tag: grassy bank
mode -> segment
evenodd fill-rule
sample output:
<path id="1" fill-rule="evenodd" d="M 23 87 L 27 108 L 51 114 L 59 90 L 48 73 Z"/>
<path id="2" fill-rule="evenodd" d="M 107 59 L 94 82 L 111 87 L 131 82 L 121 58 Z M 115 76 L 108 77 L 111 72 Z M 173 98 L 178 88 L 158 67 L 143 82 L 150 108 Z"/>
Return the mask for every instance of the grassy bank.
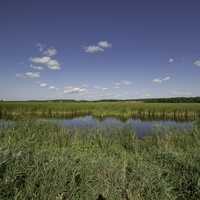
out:
<path id="1" fill-rule="evenodd" d="M 152 137 L 147 137 L 142 140 L 137 139 L 134 135 L 132 129 L 110 129 L 106 130 L 90 129 L 70 129 L 60 128 L 51 124 L 21 121 L 8 128 L 0 129 L 0 199 L 5 200 L 19 199 L 64 200 L 72 200 L 85 199 L 90 200 L 103 199 L 103 197 L 108 200 L 161 200 L 195 200 L 200 199 L 200 129 L 196 126 L 193 131 L 186 133 L 181 133 L 176 130 L 163 130 Z"/>
<path id="2" fill-rule="evenodd" d="M 197 119 L 200 114 L 200 104 L 196 103 L 154 103 L 132 102 L 52 102 L 0 102 L 0 117 L 13 117 L 26 116 L 47 117 L 72 117 L 91 114 L 90 115 L 100 118 L 111 116 L 123 119 L 133 118 L 150 119 L 174 119 L 176 120 Z"/>

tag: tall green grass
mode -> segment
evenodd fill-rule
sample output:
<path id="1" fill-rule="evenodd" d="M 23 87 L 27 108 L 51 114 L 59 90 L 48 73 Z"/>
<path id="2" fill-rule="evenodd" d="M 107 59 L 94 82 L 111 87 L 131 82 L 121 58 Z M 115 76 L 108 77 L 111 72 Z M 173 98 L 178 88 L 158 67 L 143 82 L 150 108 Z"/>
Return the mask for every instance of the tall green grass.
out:
<path id="1" fill-rule="evenodd" d="M 61 128 L 51 124 L 43 123 L 36 121 L 21 121 L 4 128 L 0 129 L 0 199 L 5 200 L 20 199 L 63 200 L 94 200 L 98 199 L 117 200 L 199 200 L 200 198 L 200 127 L 196 126 L 191 132 L 183 133 L 176 130 L 158 130 L 155 136 L 146 137 L 142 140 L 137 138 L 134 134 L 132 129 L 93 129 Z"/>
<path id="2" fill-rule="evenodd" d="M 11 102 L 0 102 L 0 117 L 4 118 L 10 116 L 17 118 L 21 116 L 51 117 L 72 117 L 86 115 L 92 115 L 96 117 L 101 118 L 111 116 L 120 118 L 125 119 L 131 118 L 152 119 L 171 119 L 184 120 L 191 119 L 189 120 L 197 119 L 200 114 L 200 104 L 196 103 L 178 103 L 180 104 L 172 103 L 153 103 L 131 102 L 72 102 L 74 103 L 68 102 L 66 103 L 64 102 Z"/>

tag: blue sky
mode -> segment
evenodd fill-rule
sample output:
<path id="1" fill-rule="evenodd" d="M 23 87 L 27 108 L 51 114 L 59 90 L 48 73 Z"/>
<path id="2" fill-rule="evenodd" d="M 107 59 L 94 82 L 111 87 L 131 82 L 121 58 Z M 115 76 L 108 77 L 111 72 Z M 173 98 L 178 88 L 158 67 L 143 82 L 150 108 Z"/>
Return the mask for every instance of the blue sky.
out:
<path id="1" fill-rule="evenodd" d="M 0 99 L 15 100 L 40 99 L 54 99 L 58 98 L 73 99 L 120 99 L 188 96 L 200 96 L 200 11 L 200 2 L 196 0 L 185 1 L 175 0 L 154 0 L 150 1 L 144 0 L 127 0 L 123 1 L 105 0 L 98 1 L 94 0 L 70 0 L 48 1 L 30 0 L 6 1 L 2 0 L 0 4 Z"/>

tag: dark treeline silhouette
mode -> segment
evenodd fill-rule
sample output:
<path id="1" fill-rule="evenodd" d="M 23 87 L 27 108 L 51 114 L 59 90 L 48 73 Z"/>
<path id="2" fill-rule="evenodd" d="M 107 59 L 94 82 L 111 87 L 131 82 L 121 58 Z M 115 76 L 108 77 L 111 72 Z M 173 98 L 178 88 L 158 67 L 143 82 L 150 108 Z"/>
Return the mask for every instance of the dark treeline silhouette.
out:
<path id="1" fill-rule="evenodd" d="M 200 97 L 173 97 L 171 98 L 157 98 L 139 99 L 111 99 L 93 100 L 94 101 L 88 100 L 82 100 L 64 99 L 46 100 L 37 100 L 19 101 L 10 101 L 13 102 L 48 102 L 58 102 L 63 103 L 67 102 L 71 103 L 88 102 L 132 102 L 137 102 L 154 103 L 200 103 Z M 0 100 L 0 102 L 10 102 L 8 101 Z"/>
<path id="2" fill-rule="evenodd" d="M 173 98 L 157 98 L 153 99 L 155 98 L 149 99 L 141 99 L 141 101 L 149 103 L 200 103 L 200 97 L 177 97 Z"/>
<path id="3" fill-rule="evenodd" d="M 95 102 L 107 102 L 124 101 L 133 101 L 137 102 L 154 103 L 200 103 L 200 97 L 175 97 L 171 98 L 156 98 L 140 99 L 135 99 L 119 100 L 112 100 L 114 99 L 106 100 L 101 100 Z"/>

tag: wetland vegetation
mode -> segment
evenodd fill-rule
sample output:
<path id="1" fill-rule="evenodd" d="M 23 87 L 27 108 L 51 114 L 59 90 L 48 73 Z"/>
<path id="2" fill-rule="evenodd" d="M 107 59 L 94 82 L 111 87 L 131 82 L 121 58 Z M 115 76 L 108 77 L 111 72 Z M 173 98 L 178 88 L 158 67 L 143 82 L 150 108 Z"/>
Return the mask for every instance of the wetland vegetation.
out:
<path id="1" fill-rule="evenodd" d="M 54 200 L 77 200 L 89 199 L 99 200 L 103 199 L 112 200 L 195 200 L 200 199 L 200 125 L 198 118 L 200 111 L 200 105 L 196 103 L 190 104 L 128 102 L 122 102 L 0 102 L 1 119 L 0 128 L 0 200 L 29 199 Z M 115 117 L 126 121 L 130 118 L 139 118 L 148 122 L 156 119 L 189 121 L 194 125 L 189 129 L 185 129 L 161 127 L 153 129 L 154 133 L 141 138 L 137 136 L 134 127 L 126 126 L 101 127 L 97 126 L 61 126 L 49 121 L 59 118 L 66 118 L 89 115 L 102 120 L 106 117 Z"/>
<path id="2" fill-rule="evenodd" d="M 0 115 L 2 118 L 9 117 L 38 117 L 51 117 L 70 118 L 80 116 L 91 115 L 99 118 L 110 117 L 108 116 L 124 119 L 134 118 L 147 119 L 162 119 L 185 120 L 189 119 L 194 120 L 198 118 L 200 114 L 200 103 L 150 103 L 125 101 L 109 102 L 53 102 L 0 102 Z"/>
<path id="3" fill-rule="evenodd" d="M 72 200 L 83 199 L 134 200 L 182 200 L 186 199 L 195 200 L 200 199 L 200 131 L 199 123 L 196 122 L 192 130 L 185 132 L 174 130 L 167 130 L 158 131 L 152 136 L 139 139 L 135 136 L 132 129 L 125 128 L 101 129 L 63 128 L 49 123 L 32 120 L 21 120 L 10 126 L 2 128 L 0 130 L 0 199 L 5 200 L 15 199 Z"/>

